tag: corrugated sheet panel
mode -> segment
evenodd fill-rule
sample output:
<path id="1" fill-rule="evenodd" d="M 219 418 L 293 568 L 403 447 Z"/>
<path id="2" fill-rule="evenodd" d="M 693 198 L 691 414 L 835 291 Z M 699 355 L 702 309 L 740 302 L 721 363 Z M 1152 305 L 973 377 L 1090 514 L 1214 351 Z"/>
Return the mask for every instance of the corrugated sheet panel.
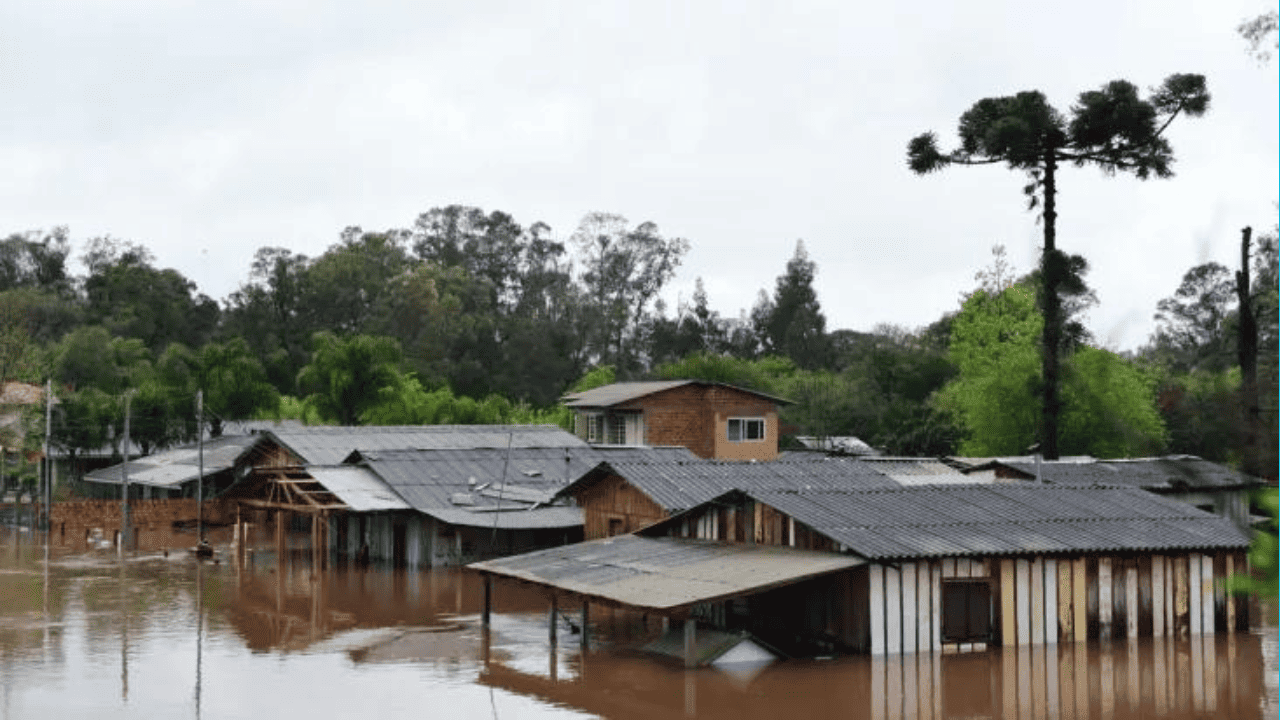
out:
<path id="1" fill-rule="evenodd" d="M 129 482 L 160 487 L 174 487 L 199 478 L 199 446 L 191 444 L 164 451 L 126 463 L 99 469 L 86 474 L 85 480 L 102 483 L 121 484 L 127 468 Z M 231 468 L 260 438 L 256 436 L 224 436 L 205 440 L 203 465 L 205 476 Z"/>
<path id="2" fill-rule="evenodd" d="M 890 490 L 747 490 L 746 494 L 783 512 L 865 557 L 875 559 L 1064 552 L 1177 550 L 1203 548 L 1244 548 L 1250 541 L 1230 520 L 1136 488 L 992 484 L 988 485 L 917 487 Z"/>
<path id="3" fill-rule="evenodd" d="M 462 508 L 436 508 L 422 511 L 442 521 L 455 525 L 486 528 L 511 529 L 551 529 L 580 527 L 583 523 L 581 508 L 560 506 L 551 506 L 525 510 L 490 512 L 477 512 Z"/>
<path id="4" fill-rule="evenodd" d="M 856 460 L 829 458 L 819 462 L 788 462 L 760 463 L 701 460 L 686 462 L 625 462 L 609 461 L 609 467 L 669 511 L 687 509 L 733 489 L 847 489 L 898 488 L 902 485 Z M 571 492 L 574 488 L 566 488 L 561 494 Z M 581 482 L 591 481 L 590 476 Z"/>
<path id="5" fill-rule="evenodd" d="M 325 467 L 313 466 L 307 469 L 309 474 L 354 511 L 361 512 L 399 510 L 412 509 L 396 492 L 369 470 L 360 467 L 348 466 Z"/>
<path id="6" fill-rule="evenodd" d="M 714 386 L 723 387 L 756 396 L 781 404 L 790 404 L 790 401 L 753 390 L 730 385 L 723 383 L 693 380 L 671 380 L 669 381 L 653 381 L 616 383 L 581 392 L 567 394 L 564 398 L 564 404 L 569 407 L 582 408 L 606 408 L 625 403 L 660 392 L 687 385 Z"/>
<path id="7" fill-rule="evenodd" d="M 441 425 L 437 426 L 310 426 L 272 429 L 268 433 L 294 452 L 308 464 L 334 465 L 340 463 L 354 451 L 384 451 L 389 450 L 507 448 L 535 448 L 586 447 L 585 441 L 554 425 Z"/>
<path id="8" fill-rule="evenodd" d="M 641 608 L 665 610 L 742 595 L 853 567 L 865 562 L 853 556 L 762 545 L 749 545 L 626 535 L 472 564 L 473 569 Z"/>

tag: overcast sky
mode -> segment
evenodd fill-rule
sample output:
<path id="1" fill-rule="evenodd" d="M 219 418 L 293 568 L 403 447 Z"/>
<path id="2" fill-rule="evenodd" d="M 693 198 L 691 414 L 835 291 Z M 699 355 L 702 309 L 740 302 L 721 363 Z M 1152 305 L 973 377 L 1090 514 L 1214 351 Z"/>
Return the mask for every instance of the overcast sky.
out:
<path id="1" fill-rule="evenodd" d="M 1205 118 L 1178 120 L 1168 131 L 1177 157 L 1174 179 L 1143 181 L 1073 167 L 1059 176 L 1059 246 L 1087 257 L 1100 302 L 1088 322 L 1102 344 L 1127 350 L 1147 340 L 1157 300 L 1173 293 L 1187 268 L 1210 259 L 1237 267 L 1240 226 L 1268 230 L 1276 224 L 1278 136 L 1276 62 L 1263 66 L 1249 56 L 1234 28 L 1273 5 L 1233 0 L 1087 1 L 1055 4 L 977 0 L 944 3 L 550 2 L 233 2 L 4 0 L 0 19 L 0 233 L 68 225 L 76 242 L 104 234 L 148 245 L 162 267 L 175 267 L 219 300 L 245 280 L 254 250 L 270 244 L 317 256 L 350 224 L 373 230 L 409 226 L 423 210 L 455 203 L 508 212 L 524 225 L 543 220 L 566 240 L 587 211 L 615 212 L 692 242 L 667 299 L 688 298 L 701 275 L 715 310 L 734 317 L 780 274 L 801 238 L 818 267 L 817 291 L 831 328 L 866 330 L 882 322 L 918 327 L 953 309 L 999 242 L 1021 272 L 1033 267 L 1042 232 L 1021 193 L 1024 177 L 1001 167 L 959 168 L 920 178 L 906 168 L 905 145 L 915 134 L 934 129 L 951 148 L 959 115 L 980 98 L 1039 88 L 1064 112 L 1079 93 L 1120 77 L 1148 89 L 1178 71 L 1205 74 L 1214 101 Z"/>

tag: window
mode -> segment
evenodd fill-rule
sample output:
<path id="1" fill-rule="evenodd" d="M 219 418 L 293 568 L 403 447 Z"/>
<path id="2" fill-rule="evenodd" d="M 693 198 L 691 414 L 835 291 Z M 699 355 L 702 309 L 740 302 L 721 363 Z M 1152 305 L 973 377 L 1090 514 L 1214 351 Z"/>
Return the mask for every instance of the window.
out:
<path id="1" fill-rule="evenodd" d="M 583 415 L 586 425 L 586 440 L 591 443 L 600 443 L 604 441 L 605 433 L 605 418 L 603 414 L 595 413 Z"/>
<path id="2" fill-rule="evenodd" d="M 624 521 L 619 518 L 608 518 L 608 530 L 607 532 L 609 537 L 620 535 L 624 533 Z"/>
<path id="3" fill-rule="evenodd" d="M 619 445 L 623 445 L 627 444 L 627 426 L 625 417 L 615 416 L 610 418 L 608 430 L 608 444 Z"/>
<path id="4" fill-rule="evenodd" d="M 943 579 L 942 584 L 942 643 L 966 642 L 992 642 L 991 593 L 989 581 L 983 579 Z"/>
<path id="5" fill-rule="evenodd" d="M 765 418 L 731 418 L 728 420 L 727 435 L 729 442 L 748 442 L 763 441 L 765 437 Z"/>

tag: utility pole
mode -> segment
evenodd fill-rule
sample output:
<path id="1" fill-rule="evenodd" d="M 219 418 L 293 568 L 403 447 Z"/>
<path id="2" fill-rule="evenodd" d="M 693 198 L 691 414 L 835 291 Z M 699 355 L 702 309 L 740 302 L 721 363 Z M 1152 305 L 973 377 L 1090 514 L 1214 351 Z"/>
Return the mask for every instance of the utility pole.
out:
<path id="1" fill-rule="evenodd" d="M 53 400 L 51 379 L 47 379 L 45 398 L 46 402 L 46 429 L 43 446 L 44 474 L 43 482 L 44 484 L 42 498 L 43 506 L 43 529 L 47 530 L 51 529 L 51 519 L 53 464 L 49 451 L 51 432 L 51 409 Z"/>
<path id="2" fill-rule="evenodd" d="M 130 409 L 132 390 L 125 393 L 124 444 L 124 462 L 122 466 L 122 497 L 120 543 L 118 549 L 119 554 L 123 555 L 125 547 L 128 546 L 130 521 L 128 467 L 130 452 Z"/>
<path id="3" fill-rule="evenodd" d="M 198 481 L 196 499 L 197 499 L 198 545 L 204 541 L 203 510 L 203 390 L 197 390 L 197 425 L 198 447 Z"/>

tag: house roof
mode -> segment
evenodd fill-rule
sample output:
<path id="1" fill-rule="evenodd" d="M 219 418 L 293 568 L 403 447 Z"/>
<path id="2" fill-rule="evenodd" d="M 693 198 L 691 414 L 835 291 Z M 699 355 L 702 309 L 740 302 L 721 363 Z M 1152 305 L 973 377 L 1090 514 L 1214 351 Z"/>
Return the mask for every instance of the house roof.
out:
<path id="1" fill-rule="evenodd" d="M 559 496 L 573 495 L 611 475 L 619 475 L 669 512 L 690 508 L 733 489 L 763 488 L 772 489 L 798 489 L 899 488 L 900 484 L 885 475 L 857 461 L 828 458 L 818 462 L 775 462 L 759 463 L 695 459 L 682 462 L 609 461 L 598 466 L 558 492 Z"/>
<path id="2" fill-rule="evenodd" d="M 1229 520 L 1136 488 L 1003 484 L 978 485 L 899 488 L 895 490 L 749 490 L 743 494 L 779 510 L 864 557 L 874 560 L 938 557 L 1125 551 L 1162 551 L 1208 549 L 1244 549 L 1250 539 Z M 642 533 L 659 533 L 682 518 L 683 512 L 649 527 Z"/>
<path id="3" fill-rule="evenodd" d="M 582 524 L 581 509 L 549 506 L 556 491 L 600 462 L 600 452 L 587 447 L 481 448 L 464 449 L 356 451 L 346 461 L 367 468 L 414 509 L 451 524 L 506 528 L 572 527 Z"/>
<path id="4" fill-rule="evenodd" d="M 122 485 L 126 469 L 129 482 L 157 487 L 175 488 L 187 482 L 198 479 L 200 472 L 199 445 L 194 443 L 163 451 L 128 462 L 114 465 L 89 472 L 84 476 L 85 481 Z M 205 440 L 203 451 L 203 469 L 206 476 L 227 470 L 233 467 L 263 439 L 257 436 L 226 435 Z"/>
<path id="5" fill-rule="evenodd" d="M 1064 485 L 1118 485 L 1136 487 L 1157 492 L 1162 491 L 1211 490 L 1249 487 L 1262 482 L 1225 466 L 1192 456 L 1181 455 L 1153 458 L 1082 461 L 1041 461 L 1040 476 L 1045 483 Z M 969 471 L 979 471 L 1002 466 L 1015 470 L 1028 478 L 1036 477 L 1035 461 L 1013 460 L 997 460 L 975 466 Z"/>
<path id="6" fill-rule="evenodd" d="M 349 465 L 340 466 L 313 466 L 307 468 L 307 473 L 352 510 L 358 512 L 408 510 L 412 507 L 373 472 L 366 468 Z"/>
<path id="7" fill-rule="evenodd" d="M 606 408 L 622 404 L 671 389 L 691 385 L 722 387 L 749 394 L 780 404 L 792 404 L 790 401 L 753 390 L 718 382 L 698 380 L 670 380 L 666 381 L 652 381 L 615 383 L 580 392 L 565 394 L 564 404 L 569 407 L 580 408 Z"/>
<path id="8" fill-rule="evenodd" d="M 766 545 L 735 544 L 673 538 L 624 535 L 470 564 L 473 570 L 509 577 L 632 607 L 668 611 L 697 604 L 741 596 L 859 565 L 865 561 L 851 556 Z"/>
<path id="9" fill-rule="evenodd" d="M 974 480 L 942 460 L 930 458 L 895 457 L 876 457 L 859 457 L 859 461 L 905 486 L 955 484 L 972 484 Z"/>
<path id="10" fill-rule="evenodd" d="M 273 428 L 265 432 L 303 460 L 305 464 L 335 465 L 341 463 L 353 450 L 374 451 L 417 449 L 460 449 L 483 448 L 540 448 L 586 447 L 588 443 L 554 425 L 437 425 L 433 426 L 294 426 Z"/>

